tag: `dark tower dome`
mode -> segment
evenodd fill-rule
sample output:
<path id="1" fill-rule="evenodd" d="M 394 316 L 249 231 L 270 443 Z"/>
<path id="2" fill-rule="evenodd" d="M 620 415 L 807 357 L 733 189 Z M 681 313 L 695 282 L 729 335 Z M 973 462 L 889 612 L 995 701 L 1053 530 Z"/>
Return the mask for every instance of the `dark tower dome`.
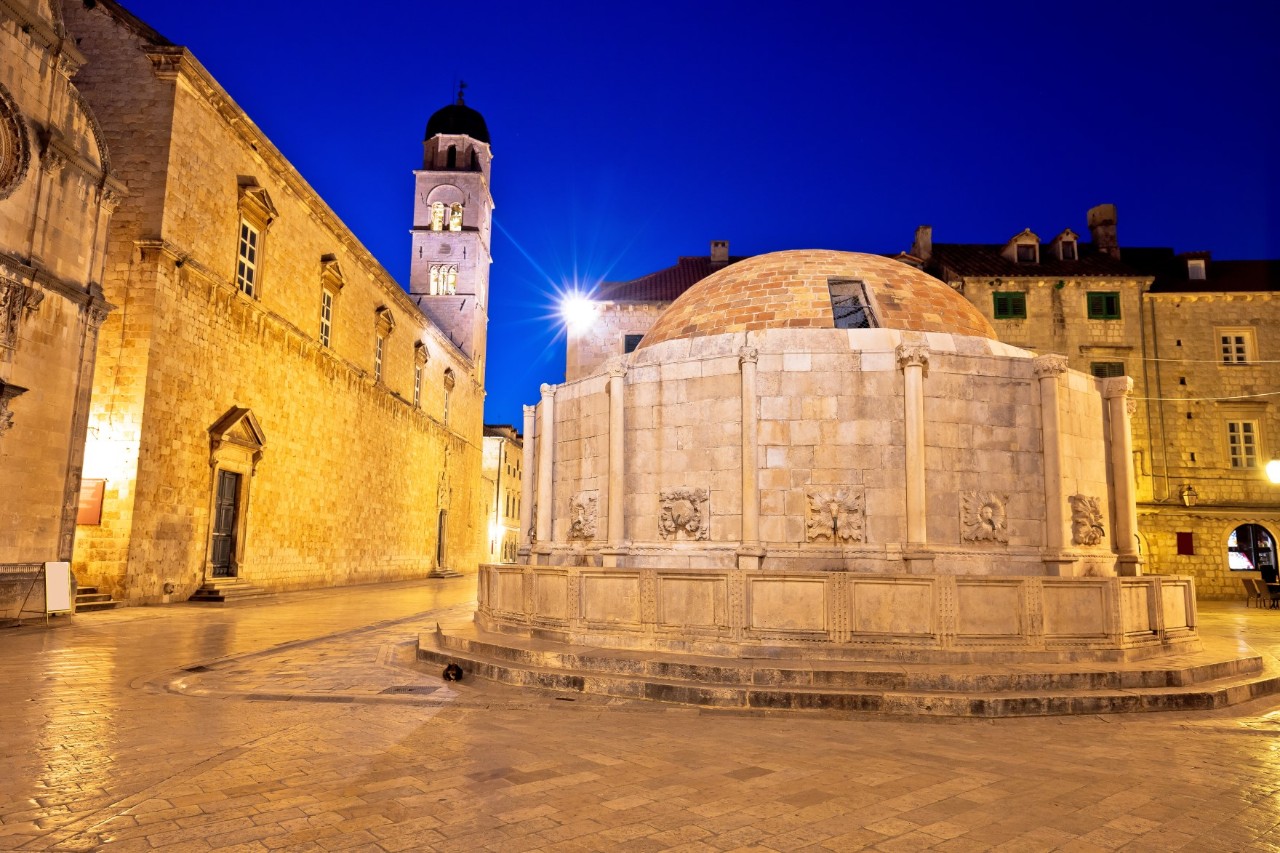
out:
<path id="1" fill-rule="evenodd" d="M 491 143 L 486 124 L 481 114 L 464 104 L 462 89 L 466 84 L 461 84 L 456 103 L 440 109 L 431 116 L 426 127 L 425 140 L 440 134 L 465 135 L 484 143 Z"/>

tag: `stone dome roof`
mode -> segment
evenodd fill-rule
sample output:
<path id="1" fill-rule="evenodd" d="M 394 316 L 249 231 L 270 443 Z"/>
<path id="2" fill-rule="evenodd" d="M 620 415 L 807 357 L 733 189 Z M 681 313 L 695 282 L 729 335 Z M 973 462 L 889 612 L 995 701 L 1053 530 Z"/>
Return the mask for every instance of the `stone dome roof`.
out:
<path id="1" fill-rule="evenodd" d="M 833 280 L 863 282 L 877 327 L 909 331 L 953 333 L 992 339 L 997 338 L 988 320 L 966 299 L 939 280 L 902 262 L 876 255 L 824 250 L 793 250 L 762 255 L 742 260 L 700 281 L 683 293 L 660 315 L 638 346 L 642 348 L 675 339 L 776 328 L 835 328 L 829 284 Z"/>
<path id="2" fill-rule="evenodd" d="M 430 117 L 426 127 L 425 138 L 428 139 L 439 134 L 466 135 L 480 142 L 489 143 L 490 139 L 486 123 L 479 112 L 461 103 L 456 103 L 444 107 L 437 111 Z"/>

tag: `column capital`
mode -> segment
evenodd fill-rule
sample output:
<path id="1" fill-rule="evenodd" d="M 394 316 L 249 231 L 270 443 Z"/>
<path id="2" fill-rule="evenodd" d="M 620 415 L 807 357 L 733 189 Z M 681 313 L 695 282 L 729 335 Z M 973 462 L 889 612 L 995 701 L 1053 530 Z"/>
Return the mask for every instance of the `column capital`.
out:
<path id="1" fill-rule="evenodd" d="M 522 408 L 523 414 L 526 419 L 535 417 L 537 409 L 536 405 L 524 405 Z"/>
<path id="2" fill-rule="evenodd" d="M 540 387 L 540 392 L 543 398 L 553 398 L 559 386 L 548 383 L 543 383 Z"/>
<path id="3" fill-rule="evenodd" d="M 1068 360 L 1065 355 L 1057 354 L 1047 354 L 1033 358 L 1033 372 L 1036 378 L 1040 379 L 1049 378 L 1055 378 L 1068 370 Z"/>
<path id="4" fill-rule="evenodd" d="M 897 346 L 895 352 L 899 368 L 904 369 L 909 366 L 920 366 L 927 369 L 930 357 L 930 351 L 927 345 L 918 343 L 904 343 Z"/>
<path id="5" fill-rule="evenodd" d="M 753 364 L 757 363 L 759 354 L 757 347 L 751 347 L 745 346 L 740 348 L 738 355 L 740 368 L 744 364 L 750 363 Z"/>
<path id="6" fill-rule="evenodd" d="M 628 367 L 624 361 L 620 358 L 614 358 L 609 360 L 607 367 L 607 372 L 610 378 L 624 378 L 628 371 Z"/>
<path id="7" fill-rule="evenodd" d="M 1102 383 L 1102 392 L 1104 398 L 1109 399 L 1128 396 L 1133 391 L 1133 381 L 1131 377 L 1125 376 L 1106 378 Z"/>

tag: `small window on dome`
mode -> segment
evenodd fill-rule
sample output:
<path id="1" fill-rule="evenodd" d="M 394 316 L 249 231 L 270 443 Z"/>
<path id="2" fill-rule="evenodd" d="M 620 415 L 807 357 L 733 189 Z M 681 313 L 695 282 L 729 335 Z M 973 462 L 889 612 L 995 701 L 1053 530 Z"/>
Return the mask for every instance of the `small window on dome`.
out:
<path id="1" fill-rule="evenodd" d="M 847 280 L 829 279 L 829 287 L 835 328 L 848 329 L 861 329 L 874 328 L 878 326 L 873 315 L 863 282 L 856 280 Z"/>

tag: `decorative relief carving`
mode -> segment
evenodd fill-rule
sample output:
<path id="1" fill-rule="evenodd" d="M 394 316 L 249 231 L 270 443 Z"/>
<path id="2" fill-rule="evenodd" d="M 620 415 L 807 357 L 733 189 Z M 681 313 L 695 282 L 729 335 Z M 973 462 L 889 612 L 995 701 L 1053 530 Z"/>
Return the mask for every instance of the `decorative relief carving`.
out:
<path id="1" fill-rule="evenodd" d="M 1098 498 L 1077 494 L 1068 497 L 1072 512 L 1072 527 L 1073 543 L 1077 545 L 1092 546 L 1101 543 L 1105 535 L 1102 513 Z"/>
<path id="2" fill-rule="evenodd" d="M 678 540 L 682 539 L 709 540 L 709 522 L 707 510 L 708 490 L 699 488 L 680 487 L 660 492 L 660 513 L 658 523 L 659 534 L 663 540 Z"/>
<path id="3" fill-rule="evenodd" d="M 35 311 L 44 300 L 44 292 L 38 288 L 29 287 L 15 279 L 0 277 L 0 348 L 14 349 L 17 345 L 19 329 L 26 315 Z"/>
<path id="4" fill-rule="evenodd" d="M 1058 354 L 1046 354 L 1035 358 L 1032 363 L 1034 376 L 1038 378 L 1055 377 L 1065 372 L 1068 368 L 1068 360 L 1066 356 Z"/>
<path id="5" fill-rule="evenodd" d="M 967 491 L 961 493 L 961 540 L 970 542 L 993 541 L 1008 544 L 1007 506 L 1010 495 L 991 492 Z"/>
<path id="6" fill-rule="evenodd" d="M 806 534 L 808 542 L 826 541 L 835 544 L 842 544 L 864 541 L 863 494 L 849 487 L 832 487 L 820 488 L 812 487 L 806 490 L 807 505 Z"/>
<path id="7" fill-rule="evenodd" d="M 1106 378 L 1102 382 L 1102 391 L 1104 398 L 1110 398 L 1131 395 L 1133 388 L 1133 381 L 1131 377 L 1124 376 Z"/>
<path id="8" fill-rule="evenodd" d="M 747 363 L 758 363 L 758 349 L 754 347 L 747 347 L 745 346 L 739 349 L 739 362 L 740 366 Z"/>
<path id="9" fill-rule="evenodd" d="M 30 144 L 27 126 L 7 88 L 0 84 L 0 199 L 7 198 L 25 177 L 30 161 Z"/>
<path id="10" fill-rule="evenodd" d="M 13 412 L 9 409 L 9 405 L 12 400 L 26 391 L 26 388 L 0 381 L 0 438 L 13 426 Z"/>
<path id="11" fill-rule="evenodd" d="M 1137 400 L 1131 397 L 1126 399 L 1126 411 L 1130 417 L 1136 415 L 1138 408 Z"/>
<path id="12" fill-rule="evenodd" d="M 930 351 L 927 345 L 918 343 L 904 343 L 898 345 L 895 351 L 899 368 L 904 369 L 909 366 L 921 366 L 927 376 L 930 355 Z"/>
<path id="13" fill-rule="evenodd" d="M 596 537 L 598 517 L 598 491 L 593 490 L 579 492 L 570 498 L 570 524 L 568 535 L 569 540 L 591 540 Z"/>

